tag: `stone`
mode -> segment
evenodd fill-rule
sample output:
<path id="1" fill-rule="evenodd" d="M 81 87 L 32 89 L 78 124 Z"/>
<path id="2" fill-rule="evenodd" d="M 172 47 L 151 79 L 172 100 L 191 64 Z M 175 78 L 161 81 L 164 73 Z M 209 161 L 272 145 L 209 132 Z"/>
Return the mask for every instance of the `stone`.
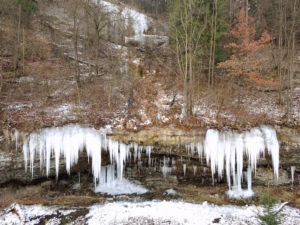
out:
<path id="1" fill-rule="evenodd" d="M 127 37 L 125 38 L 125 42 L 126 46 L 137 47 L 143 47 L 150 48 L 152 49 L 168 43 L 169 42 L 169 38 L 166 36 L 152 35 L 148 35 L 142 34 L 140 35 L 136 35 L 131 37 Z"/>

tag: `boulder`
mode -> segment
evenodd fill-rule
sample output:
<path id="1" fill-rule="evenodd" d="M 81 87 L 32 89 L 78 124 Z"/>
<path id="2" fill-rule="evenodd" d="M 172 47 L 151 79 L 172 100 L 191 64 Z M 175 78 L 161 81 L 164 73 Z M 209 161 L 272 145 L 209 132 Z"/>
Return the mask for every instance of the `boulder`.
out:
<path id="1" fill-rule="evenodd" d="M 165 44 L 168 43 L 169 39 L 167 36 L 151 35 L 147 35 L 144 34 L 140 35 L 136 35 L 131 37 L 127 37 L 125 38 L 125 42 L 126 46 L 136 47 L 140 47 L 155 48 Z"/>

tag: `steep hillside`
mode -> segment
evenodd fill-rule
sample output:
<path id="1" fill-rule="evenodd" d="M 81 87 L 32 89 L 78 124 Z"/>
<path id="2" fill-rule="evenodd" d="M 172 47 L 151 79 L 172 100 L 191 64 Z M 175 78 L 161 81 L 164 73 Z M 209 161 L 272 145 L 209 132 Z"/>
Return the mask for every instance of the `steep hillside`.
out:
<path id="1" fill-rule="evenodd" d="M 193 116 L 189 118 L 185 118 L 184 107 L 185 103 L 183 81 L 176 67 L 176 54 L 167 44 L 168 40 L 166 27 L 167 21 L 162 17 L 151 18 L 152 14 L 146 15 L 126 5 L 102 1 L 98 7 L 96 2 L 91 2 L 99 11 L 95 14 L 100 21 L 102 13 L 107 21 L 101 33 L 98 45 L 99 49 L 95 51 L 94 43 L 93 17 L 86 14 L 82 5 L 77 12 L 81 22 L 78 29 L 78 46 L 74 49 L 74 26 L 71 6 L 58 1 L 40 1 L 38 11 L 32 15 L 24 29 L 25 33 L 21 40 L 26 45 L 24 61 L 20 61 L 20 69 L 18 73 L 13 72 L 13 66 L 14 58 L 3 49 L 1 57 L 3 76 L 1 98 L 0 122 L 3 129 L 9 129 L 13 127 L 29 130 L 36 128 L 71 123 L 85 123 L 97 127 L 108 125 L 131 130 L 140 130 L 146 127 L 172 125 L 186 128 L 209 127 L 231 127 L 241 129 L 252 127 L 263 123 L 294 126 L 298 126 L 300 119 L 299 107 L 300 103 L 299 72 L 299 36 L 297 32 L 297 56 L 295 60 L 295 73 L 296 79 L 293 93 L 292 108 L 293 120 L 287 121 L 285 104 L 279 104 L 277 90 L 262 87 L 258 87 L 246 82 L 237 84 L 218 71 L 216 86 L 212 89 L 207 86 L 206 82 L 198 81 L 194 83 Z M 30 52 L 35 49 L 44 49 L 48 56 L 42 57 L 35 56 Z M 262 54 L 257 57 L 265 57 L 266 63 L 270 65 L 272 61 L 272 54 Z M 1 21 L 1 29 L 11 28 L 15 25 L 9 25 L 5 28 L 5 20 Z M 76 74 L 78 62 L 80 83 Z M 8 39 L 8 46 L 14 43 Z M 12 20 L 4 16 L 7 22 Z M 9 29 L 7 33 L 12 34 Z"/>

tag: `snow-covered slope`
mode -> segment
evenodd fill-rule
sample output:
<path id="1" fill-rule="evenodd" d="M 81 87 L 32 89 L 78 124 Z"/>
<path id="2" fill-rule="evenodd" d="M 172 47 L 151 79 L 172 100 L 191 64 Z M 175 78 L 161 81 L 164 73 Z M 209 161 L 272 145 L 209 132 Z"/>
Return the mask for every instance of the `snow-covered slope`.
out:
<path id="1" fill-rule="evenodd" d="M 108 11 L 116 15 L 120 13 L 120 11 L 122 15 L 125 19 L 126 23 L 126 25 L 128 25 L 132 22 L 133 28 L 135 32 L 136 36 L 142 34 L 147 31 L 149 27 L 150 19 L 145 15 L 131 8 L 124 6 L 119 6 L 107 1 L 99 0 L 101 1 L 95 0 L 93 0 L 95 4 L 98 4 L 98 2 Z"/>

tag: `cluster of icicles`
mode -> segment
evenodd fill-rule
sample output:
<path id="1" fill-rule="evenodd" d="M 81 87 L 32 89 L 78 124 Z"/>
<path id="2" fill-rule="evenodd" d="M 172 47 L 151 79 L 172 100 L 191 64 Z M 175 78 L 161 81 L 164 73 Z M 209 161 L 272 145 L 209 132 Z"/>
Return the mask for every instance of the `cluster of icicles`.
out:
<path id="1" fill-rule="evenodd" d="M 252 129 L 243 133 L 238 133 L 230 131 L 219 132 L 219 131 L 211 129 L 207 131 L 204 141 L 190 144 L 186 146 L 187 151 L 191 154 L 196 150 L 201 160 L 204 155 L 208 166 L 210 164 L 213 183 L 214 181 L 214 176 L 217 172 L 219 180 L 223 178 L 224 170 L 226 170 L 226 177 L 229 188 L 228 194 L 232 197 L 238 198 L 241 197 L 249 197 L 253 195 L 252 188 L 252 173 L 256 171 L 257 162 L 261 157 L 265 157 L 265 150 L 267 149 L 269 156 L 271 154 L 274 173 L 274 175 L 278 180 L 279 170 L 279 144 L 277 138 L 276 132 L 271 126 L 260 126 L 262 127 Z M 243 192 L 242 187 L 244 161 L 245 155 L 248 160 L 248 169 L 246 174 L 248 185 L 248 189 Z"/>
<path id="2" fill-rule="evenodd" d="M 59 160 L 63 156 L 65 163 L 67 172 L 70 173 L 72 166 L 78 163 L 79 156 L 85 149 L 89 159 L 92 161 L 92 169 L 95 185 L 101 181 L 101 151 L 109 151 L 111 164 L 116 164 L 117 168 L 117 178 L 122 180 L 124 168 L 128 159 L 131 158 L 131 149 L 134 153 L 133 156 L 134 160 L 140 159 L 142 150 L 146 151 L 149 158 L 149 167 L 151 164 L 151 146 L 139 146 L 134 143 L 128 145 L 113 140 L 107 136 L 107 130 L 103 129 L 97 130 L 90 128 L 77 125 L 63 126 L 65 127 L 44 129 L 39 132 L 32 133 L 28 136 L 23 145 L 23 149 L 26 171 L 29 157 L 30 159 L 30 169 L 33 174 L 35 156 L 39 156 L 40 160 L 40 168 L 46 167 L 46 174 L 49 175 L 50 169 L 50 160 L 54 155 L 55 163 L 56 177 L 59 173 Z M 193 155 L 196 151 L 201 159 L 205 157 L 207 165 L 210 165 L 213 180 L 216 173 L 221 180 L 225 170 L 229 190 L 228 194 L 234 197 L 252 195 L 251 185 L 252 179 L 252 173 L 256 171 L 257 162 L 261 157 L 265 157 L 265 149 L 272 158 L 274 174 L 278 179 L 279 163 L 279 144 L 277 139 L 276 132 L 272 127 L 266 126 L 262 126 L 258 128 L 254 128 L 249 131 L 242 133 L 227 131 L 208 130 L 203 141 L 197 141 L 186 146 L 187 151 Z M 242 191 L 243 168 L 248 166 L 247 176 L 248 178 L 248 190 Z M 244 165 L 244 158 L 248 158 L 248 165 Z M 164 176 L 169 172 L 163 170 Z"/>
<path id="3" fill-rule="evenodd" d="M 111 164 L 116 164 L 117 168 L 117 176 L 119 180 L 123 178 L 124 165 L 126 164 L 126 160 L 131 157 L 131 153 L 129 149 L 134 148 L 134 159 L 140 158 L 141 151 L 145 149 L 150 159 L 152 147 L 150 146 L 139 146 L 136 144 L 127 145 L 113 140 L 107 136 L 107 130 L 103 129 L 97 130 L 92 128 L 84 127 L 77 125 L 70 125 L 62 127 L 42 129 L 40 132 L 31 133 L 28 138 L 24 141 L 23 150 L 25 165 L 25 171 L 27 171 L 28 161 L 28 156 L 30 159 L 30 169 L 33 176 L 33 174 L 35 157 L 38 155 L 40 159 L 40 169 L 46 166 L 46 175 L 48 176 L 50 172 L 50 165 L 51 157 L 55 157 L 55 165 L 56 177 L 58 177 L 59 171 L 60 159 L 63 155 L 68 174 L 70 174 L 71 168 L 78 163 L 79 156 L 85 149 L 90 162 L 91 159 L 93 177 L 96 185 L 101 179 L 101 153 L 103 150 L 109 152 L 110 160 Z"/>

